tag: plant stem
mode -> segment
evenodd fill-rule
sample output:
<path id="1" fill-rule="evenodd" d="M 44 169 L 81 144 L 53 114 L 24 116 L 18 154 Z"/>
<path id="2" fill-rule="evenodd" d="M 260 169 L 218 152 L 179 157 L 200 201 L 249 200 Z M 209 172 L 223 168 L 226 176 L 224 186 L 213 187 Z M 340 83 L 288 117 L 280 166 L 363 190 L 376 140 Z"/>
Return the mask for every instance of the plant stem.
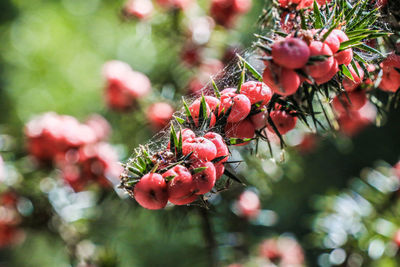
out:
<path id="1" fill-rule="evenodd" d="M 200 217 L 201 215 L 202 225 L 203 236 L 204 238 L 206 243 L 209 262 L 209 267 L 214 267 L 218 266 L 217 256 L 218 254 L 217 248 L 217 244 L 215 238 L 211 220 L 208 213 L 208 210 L 200 207 L 199 209 Z"/>

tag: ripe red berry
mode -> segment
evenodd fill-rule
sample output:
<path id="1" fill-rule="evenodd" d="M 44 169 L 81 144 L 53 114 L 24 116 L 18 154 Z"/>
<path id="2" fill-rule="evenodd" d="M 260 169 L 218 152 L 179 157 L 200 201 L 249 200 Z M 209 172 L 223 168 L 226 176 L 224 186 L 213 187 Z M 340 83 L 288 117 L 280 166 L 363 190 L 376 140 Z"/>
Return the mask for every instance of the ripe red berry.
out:
<path id="1" fill-rule="evenodd" d="M 196 137 L 195 133 L 191 130 L 187 128 L 183 129 L 177 133 L 177 138 L 179 142 L 180 135 L 182 132 L 182 142 L 183 142 L 188 139 L 192 138 L 196 138 Z M 167 148 L 170 149 L 170 142 L 168 142 Z"/>
<path id="2" fill-rule="evenodd" d="M 251 122 L 251 121 L 247 119 L 242 121 L 238 123 L 230 123 L 226 124 L 225 129 L 225 131 L 226 137 L 231 138 L 237 138 L 242 139 L 253 138 L 255 134 L 255 130 L 254 126 Z M 241 146 L 246 144 L 249 142 L 244 142 L 246 143 L 238 144 L 238 146 Z"/>
<path id="3" fill-rule="evenodd" d="M 265 68 L 263 75 L 263 79 L 264 83 L 268 85 L 274 93 L 286 96 L 294 94 L 298 89 L 301 83 L 300 78 L 298 74 L 292 70 L 284 68 L 277 66 L 270 65 Z"/>
<path id="4" fill-rule="evenodd" d="M 267 113 L 266 111 L 262 111 L 250 117 L 250 119 L 256 130 L 259 130 L 265 127 L 267 123 Z"/>
<path id="5" fill-rule="evenodd" d="M 209 140 L 203 137 L 195 137 L 197 138 L 192 138 L 186 139 L 183 143 L 182 148 L 182 152 L 184 155 L 188 155 L 189 153 L 193 152 L 191 158 L 207 161 L 211 161 L 215 158 L 217 154 L 217 150 L 214 144 Z"/>
<path id="6" fill-rule="evenodd" d="M 210 104 L 215 110 L 215 107 L 219 104 L 219 100 L 218 99 L 214 97 L 208 96 L 209 97 L 205 97 L 206 103 L 206 108 L 207 116 L 211 116 L 210 126 L 214 125 L 216 120 L 215 115 L 212 113 L 213 109 L 208 105 Z M 198 126 L 199 122 L 200 112 L 201 102 L 201 98 L 200 98 L 196 100 L 189 106 L 189 110 L 196 126 Z"/>
<path id="7" fill-rule="evenodd" d="M 242 84 L 240 93 L 248 97 L 252 105 L 258 103 L 261 105 L 267 105 L 270 100 L 272 96 L 272 93 L 269 87 L 265 84 L 261 82 L 250 81 Z"/>
<path id="8" fill-rule="evenodd" d="M 189 170 L 185 167 L 181 165 L 177 165 L 163 174 L 162 176 L 166 179 L 169 177 L 174 177 L 168 183 L 168 194 L 170 202 L 176 205 L 183 205 L 188 204 L 194 201 L 197 197 L 195 194 L 195 184 L 191 174 Z"/>
<path id="9" fill-rule="evenodd" d="M 269 115 L 274 124 L 281 135 L 285 134 L 291 130 L 296 126 L 297 118 L 291 114 L 287 111 L 283 110 L 272 110 Z M 268 127 L 270 131 L 275 132 L 270 124 Z"/>
<path id="10" fill-rule="evenodd" d="M 334 109 L 339 113 L 344 113 L 349 111 L 350 110 L 357 110 L 364 106 L 367 101 L 367 99 L 365 91 L 364 91 L 358 90 L 360 91 L 353 91 L 346 94 L 341 94 L 336 96 L 333 100 L 332 104 Z"/>
<path id="11" fill-rule="evenodd" d="M 137 202 L 143 207 L 147 209 L 155 210 L 156 209 L 160 209 L 164 208 L 167 203 L 168 199 L 168 195 L 167 184 L 164 179 L 160 174 L 154 173 L 150 173 L 143 176 L 138 183 L 134 186 L 134 197 Z"/>
<path id="12" fill-rule="evenodd" d="M 306 71 L 310 76 L 314 78 L 318 78 L 322 77 L 327 74 L 330 70 L 334 63 L 334 58 L 331 56 L 333 55 L 331 50 L 327 44 L 317 41 L 312 41 L 309 47 L 310 48 L 311 56 L 328 56 L 328 58 L 324 59 L 326 60 L 313 62 L 313 64 L 311 65 L 307 65 L 305 69 L 306 69 Z"/>
<path id="13" fill-rule="evenodd" d="M 245 119 L 250 112 L 251 108 L 251 104 L 250 100 L 246 96 L 242 94 L 230 93 L 226 93 L 221 95 L 221 104 L 220 113 L 221 113 L 223 109 L 225 113 L 231 107 L 231 111 L 227 119 L 228 122 L 237 122 L 242 120 Z"/>
<path id="14" fill-rule="evenodd" d="M 335 58 L 338 62 L 339 65 L 346 65 L 346 66 L 350 64 L 353 58 L 353 53 L 352 48 L 348 48 L 335 54 Z"/>
<path id="15" fill-rule="evenodd" d="M 324 42 L 327 46 L 328 45 L 334 55 L 339 49 L 340 47 L 340 41 L 335 30 L 331 32 L 325 40 Z M 321 37 L 325 35 L 328 30 L 326 29 L 321 32 Z"/>
<path id="16" fill-rule="evenodd" d="M 226 156 L 226 157 L 218 162 L 219 163 L 223 163 L 227 161 L 229 156 L 229 151 L 227 146 L 223 139 L 219 134 L 213 132 L 209 132 L 205 134 L 204 137 L 205 138 L 209 140 L 215 145 L 217 152 L 215 159 L 216 158 L 220 158 L 218 157 Z"/>
<path id="17" fill-rule="evenodd" d="M 310 50 L 306 43 L 302 39 L 296 38 L 291 37 L 289 38 L 283 39 L 274 43 L 272 47 L 272 57 L 274 62 L 284 67 L 289 69 L 293 69 L 302 68 L 307 62 L 310 56 Z"/>
<path id="18" fill-rule="evenodd" d="M 234 88 L 226 88 L 220 92 L 221 95 L 229 93 L 236 93 L 236 90 L 238 89 Z"/>
<path id="19" fill-rule="evenodd" d="M 225 169 L 224 164 L 222 163 L 217 163 L 219 164 L 214 164 L 214 165 L 216 172 L 216 180 L 220 179 L 224 173 Z"/>
<path id="20" fill-rule="evenodd" d="M 167 126 L 169 122 L 172 118 L 174 112 L 174 108 L 169 104 L 164 102 L 158 102 L 153 104 L 147 109 L 146 114 L 147 119 L 150 123 L 151 127 L 156 131 L 160 130 Z"/>
<path id="21" fill-rule="evenodd" d="M 355 90 L 361 83 L 363 80 L 364 76 L 364 72 L 362 68 L 360 67 L 358 63 L 356 63 L 358 72 L 360 76 L 358 76 L 352 65 L 349 65 L 348 68 L 350 71 L 354 80 L 354 81 L 346 77 L 342 81 L 344 89 L 348 92 Z"/>
<path id="22" fill-rule="evenodd" d="M 327 82 L 331 80 L 339 70 L 338 64 L 336 59 L 334 59 L 334 62 L 331 68 L 328 73 L 326 73 L 323 77 L 317 78 L 314 79 L 315 83 L 319 85 Z"/>
<path id="23" fill-rule="evenodd" d="M 206 168 L 206 169 L 200 172 L 193 175 L 193 178 L 195 185 L 196 194 L 199 195 L 207 193 L 212 189 L 215 184 L 216 180 L 216 171 L 214 166 L 211 162 L 197 161 L 196 162 L 192 164 L 192 169 L 201 168 Z"/>
<path id="24" fill-rule="evenodd" d="M 191 130 L 187 128 L 183 129 L 178 133 L 178 141 L 179 139 L 180 132 L 182 135 L 182 141 L 186 141 L 185 140 L 190 138 L 194 138 L 196 137 L 195 133 Z"/>

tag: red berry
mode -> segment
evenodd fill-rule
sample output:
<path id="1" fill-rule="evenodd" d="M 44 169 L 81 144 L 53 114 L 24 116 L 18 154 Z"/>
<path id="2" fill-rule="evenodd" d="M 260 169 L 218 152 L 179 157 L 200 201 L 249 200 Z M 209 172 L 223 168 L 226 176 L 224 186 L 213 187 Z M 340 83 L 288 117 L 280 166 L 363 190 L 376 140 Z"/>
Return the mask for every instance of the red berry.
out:
<path id="1" fill-rule="evenodd" d="M 189 170 L 185 167 L 181 165 L 177 165 L 163 174 L 162 176 L 165 178 L 173 176 L 172 180 L 168 184 L 168 194 L 170 202 L 176 205 L 183 205 L 188 204 L 194 201 L 198 197 L 195 194 L 195 184 L 191 174 Z"/>
<path id="2" fill-rule="evenodd" d="M 250 119 L 256 130 L 259 130 L 265 127 L 267 122 L 267 113 L 266 111 L 262 111 L 250 117 Z"/>
<path id="3" fill-rule="evenodd" d="M 270 100 L 272 96 L 272 93 L 269 87 L 265 84 L 261 82 L 250 81 L 242 84 L 240 93 L 248 97 L 252 105 L 258 103 L 262 105 L 267 105 Z"/>
<path id="4" fill-rule="evenodd" d="M 385 69 L 384 67 L 383 72 L 382 79 L 379 85 L 379 88 L 384 91 L 391 92 L 396 92 L 400 86 L 400 73 L 394 68 L 389 68 Z"/>
<path id="5" fill-rule="evenodd" d="M 205 138 L 209 140 L 215 145 L 217 152 L 215 159 L 216 158 L 220 158 L 218 157 L 226 156 L 226 157 L 218 162 L 219 163 L 223 163 L 227 161 L 229 156 L 229 151 L 227 146 L 223 139 L 219 134 L 213 132 L 209 132 L 203 136 Z"/>
<path id="6" fill-rule="evenodd" d="M 334 55 L 339 49 L 340 47 L 340 41 L 338 37 L 336 32 L 334 31 L 332 31 L 325 40 L 324 42 L 327 46 L 328 45 Z M 324 36 L 324 35 L 328 30 L 327 31 L 326 29 L 321 32 L 321 37 Z"/>
<path id="7" fill-rule="evenodd" d="M 341 94 L 336 96 L 333 100 L 332 104 L 334 109 L 339 113 L 344 113 L 349 111 L 350 110 L 357 110 L 364 106 L 367 101 L 367 98 L 365 92 L 366 91 L 353 91 L 346 94 Z"/>
<path id="8" fill-rule="evenodd" d="M 152 13 L 154 8 L 152 3 L 151 0 L 129 0 L 124 6 L 123 13 L 128 17 L 135 17 L 142 20 L 150 17 Z"/>
<path id="9" fill-rule="evenodd" d="M 191 130 L 187 128 L 183 129 L 178 133 L 178 139 L 179 141 L 180 132 L 182 135 L 182 141 L 186 141 L 185 140 L 190 138 L 194 138 L 196 137 L 195 133 Z"/>
<path id="10" fill-rule="evenodd" d="M 353 58 L 353 53 L 352 48 L 348 48 L 335 54 L 335 56 L 334 56 L 337 61 L 339 65 L 346 65 L 346 66 L 350 64 Z"/>
<path id="11" fill-rule="evenodd" d="M 337 120 L 340 126 L 340 131 L 346 135 L 351 136 L 355 135 L 365 128 L 367 126 L 375 119 L 376 115 L 376 109 L 374 105 L 368 102 L 359 110 L 353 110 L 349 112 L 340 114 Z"/>
<path id="12" fill-rule="evenodd" d="M 229 93 L 236 93 L 237 89 L 235 88 L 226 88 L 220 92 L 221 95 Z"/>
<path id="13" fill-rule="evenodd" d="M 228 122 L 237 122 L 242 120 L 245 119 L 250 112 L 251 108 L 251 104 L 250 100 L 246 96 L 242 94 L 230 93 L 226 93 L 221 95 L 221 104 L 220 113 L 221 113 L 223 109 L 225 113 L 230 107 L 231 109 L 230 113 L 227 119 Z"/>
<path id="14" fill-rule="evenodd" d="M 214 164 L 214 166 L 216 170 L 216 180 L 220 179 L 224 173 L 225 169 L 224 164 L 222 163 L 217 163 L 219 164 Z"/>
<path id="15" fill-rule="evenodd" d="M 393 240 L 398 247 L 400 247 L 400 230 L 397 230 L 393 238 Z"/>
<path id="16" fill-rule="evenodd" d="M 314 78 L 318 78 L 322 77 L 327 74 L 330 70 L 334 63 L 334 58 L 331 56 L 333 55 L 331 50 L 327 44 L 317 41 L 312 41 L 309 47 L 310 48 L 311 56 L 328 56 L 328 58 L 324 59 L 326 60 L 313 62 L 313 64 L 311 65 L 307 65 L 305 69 L 306 69 L 306 71 L 310 76 Z"/>
<path id="17" fill-rule="evenodd" d="M 184 155 L 188 155 L 189 153 L 193 152 L 191 158 L 207 161 L 211 161 L 215 158 L 217 154 L 217 150 L 214 144 L 209 140 L 203 137 L 195 137 L 197 138 L 192 138 L 186 139 L 183 143 L 182 148 L 182 152 Z"/>
<path id="18" fill-rule="evenodd" d="M 108 106 L 113 109 L 122 111 L 130 109 L 134 107 L 134 100 L 142 97 L 148 94 L 151 90 L 151 83 L 147 76 L 139 72 L 133 71 L 127 63 L 113 60 L 106 63 L 103 68 L 103 75 L 106 80 L 106 90 L 105 95 Z"/>
<path id="19" fill-rule="evenodd" d="M 251 7 L 252 1 L 250 0 L 233 0 L 233 9 L 238 13 L 245 13 L 249 11 Z"/>
<path id="20" fill-rule="evenodd" d="M 268 85 L 274 93 L 286 96 L 294 94 L 298 89 L 300 85 L 300 78 L 298 74 L 292 70 L 280 67 L 269 65 L 265 69 L 263 75 L 263 79 L 264 83 Z"/>
<path id="21" fill-rule="evenodd" d="M 296 126 L 297 118 L 288 112 L 284 110 L 272 110 L 269 115 L 274 124 L 281 135 L 285 134 L 291 130 Z M 268 127 L 270 131 L 275 132 L 270 124 Z"/>
<path id="22" fill-rule="evenodd" d="M 99 141 L 107 139 L 110 134 L 111 130 L 111 127 L 107 120 L 103 117 L 102 116 L 97 114 L 93 114 L 86 120 L 85 124 L 90 127 L 96 136 L 97 141 Z"/>
<path id="23" fill-rule="evenodd" d="M 225 131 L 226 137 L 231 138 L 237 138 L 242 139 L 253 138 L 255 134 L 255 129 L 253 125 L 250 121 L 250 120 L 246 119 L 246 120 L 241 121 L 238 123 L 230 123 L 226 124 L 225 129 Z M 249 142 L 244 142 L 246 143 L 238 144 L 238 146 L 241 146 L 246 144 Z"/>
<path id="24" fill-rule="evenodd" d="M 158 102 L 153 104 L 147 109 L 146 116 L 148 121 L 149 121 L 152 128 L 157 131 L 162 129 L 168 125 L 170 120 L 171 120 L 174 112 L 174 108 L 169 104 L 164 102 Z"/>
<path id="25" fill-rule="evenodd" d="M 302 39 L 290 37 L 279 41 L 275 42 L 272 47 L 272 57 L 274 62 L 284 67 L 289 69 L 293 69 L 302 68 L 307 62 L 310 56 L 310 50 L 306 43 Z"/>
<path id="26" fill-rule="evenodd" d="M 340 42 L 341 43 L 349 40 L 348 36 L 342 31 L 338 29 L 334 29 L 331 34 L 337 35 L 336 36 Z"/>
<path id="27" fill-rule="evenodd" d="M 359 77 L 351 64 L 350 66 L 349 64 L 348 68 L 350 71 L 354 80 L 354 81 L 346 77 L 342 81 L 344 89 L 349 92 L 355 90 L 361 83 L 364 77 L 364 72 L 362 68 L 360 67 L 358 63 L 356 63 L 358 72 L 360 75 Z"/>
<path id="28" fill-rule="evenodd" d="M 331 80 L 339 70 L 339 69 L 338 65 L 337 60 L 334 59 L 334 62 L 331 68 L 328 73 L 326 73 L 323 77 L 317 78 L 314 79 L 315 83 L 319 85 L 327 82 Z"/>
<path id="29" fill-rule="evenodd" d="M 259 198 L 257 194 L 249 190 L 245 191 L 240 195 L 238 200 L 236 204 L 236 207 L 240 216 L 250 219 L 257 217 L 260 212 L 260 202 Z"/>
<path id="30" fill-rule="evenodd" d="M 199 195 L 204 194 L 208 192 L 212 189 L 215 184 L 216 180 L 216 171 L 214 165 L 210 162 L 196 161 L 198 162 L 193 163 L 192 165 L 192 169 L 200 168 L 204 168 L 205 167 L 206 169 L 200 172 L 193 175 L 193 181 L 194 179 L 196 194 Z"/>
<path id="31" fill-rule="evenodd" d="M 183 129 L 177 133 L 177 138 L 179 142 L 180 135 L 182 132 L 182 142 L 183 142 L 188 139 L 191 138 L 196 138 L 196 137 L 195 133 L 191 130 L 187 128 Z M 168 142 L 167 148 L 170 149 L 170 142 Z"/>
<path id="32" fill-rule="evenodd" d="M 219 100 L 218 99 L 214 97 L 209 96 L 206 98 L 205 96 L 206 102 L 206 108 L 207 116 L 211 116 L 210 126 L 213 126 L 215 123 L 215 119 L 216 121 L 215 115 L 212 113 L 213 109 L 212 110 L 208 103 L 214 108 L 219 104 Z M 201 105 L 201 98 L 200 98 L 196 100 L 189 106 L 189 110 L 196 126 L 198 126 L 199 122 L 200 109 Z"/>
<path id="33" fill-rule="evenodd" d="M 165 207 L 167 203 L 168 199 L 168 195 L 167 184 L 164 179 L 160 174 L 154 173 L 150 173 L 143 176 L 138 183 L 134 186 L 134 197 L 137 202 L 144 208 L 153 210 L 157 209 L 161 209 Z"/>

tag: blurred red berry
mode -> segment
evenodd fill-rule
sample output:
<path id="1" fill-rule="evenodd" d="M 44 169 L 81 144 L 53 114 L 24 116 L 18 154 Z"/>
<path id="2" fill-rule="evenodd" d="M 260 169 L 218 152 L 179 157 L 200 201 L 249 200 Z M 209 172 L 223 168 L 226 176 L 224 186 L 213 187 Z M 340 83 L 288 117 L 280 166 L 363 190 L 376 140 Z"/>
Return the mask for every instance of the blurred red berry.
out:
<path id="1" fill-rule="evenodd" d="M 236 203 L 236 207 L 239 215 L 248 219 L 253 219 L 257 217 L 259 215 L 260 211 L 260 201 L 258 195 L 252 191 L 248 190 L 245 190 L 239 197 L 239 198 Z"/>
<path id="2" fill-rule="evenodd" d="M 133 17 L 137 18 L 141 20 L 147 19 L 152 15 L 153 11 L 154 8 L 151 0 L 128 0 L 125 4 L 123 10 L 125 16 L 128 17 Z"/>
<path id="3" fill-rule="evenodd" d="M 146 114 L 147 119 L 149 122 L 152 128 L 156 131 L 158 131 L 162 129 L 168 125 L 174 113 L 174 109 L 169 103 L 163 102 L 158 102 L 153 104 L 147 109 Z"/>
<path id="4" fill-rule="evenodd" d="M 358 63 L 356 63 L 358 74 L 359 72 L 359 76 L 357 73 L 354 69 L 352 65 L 349 65 L 348 68 L 353 78 L 353 80 L 347 77 L 343 78 L 343 81 L 342 81 L 344 89 L 348 92 L 355 90 L 362 82 L 364 78 L 364 72 L 363 70 Z"/>
<path id="5" fill-rule="evenodd" d="M 350 110 L 357 110 L 364 106 L 367 101 L 367 99 L 365 91 L 360 90 L 358 91 L 353 91 L 346 94 L 345 93 L 338 95 L 333 99 L 332 103 L 333 107 L 339 114 L 342 113 L 348 112 Z"/>
<path id="6" fill-rule="evenodd" d="M 269 115 L 274 124 L 281 135 L 285 134 L 291 130 L 296 126 L 297 118 L 297 117 L 293 115 L 289 112 L 284 110 L 272 110 Z M 268 127 L 270 131 L 275 132 L 270 124 L 268 124 Z"/>

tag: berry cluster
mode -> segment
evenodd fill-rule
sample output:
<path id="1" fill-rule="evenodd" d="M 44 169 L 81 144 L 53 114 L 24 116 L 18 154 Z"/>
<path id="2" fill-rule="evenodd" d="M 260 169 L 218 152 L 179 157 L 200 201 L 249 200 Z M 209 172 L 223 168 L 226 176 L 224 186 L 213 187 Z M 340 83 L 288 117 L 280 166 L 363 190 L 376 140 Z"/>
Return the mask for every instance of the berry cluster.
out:
<path id="1" fill-rule="evenodd" d="M 309 30 L 296 33 L 296 37 L 289 35 L 285 38 L 280 38 L 276 40 L 269 47 L 263 47 L 270 57 L 265 60 L 266 67 L 263 74 L 263 81 L 276 93 L 285 96 L 295 94 L 303 82 L 320 85 L 331 80 L 339 70 L 340 65 L 348 66 L 352 76 L 352 80 L 346 77 L 343 81 L 343 87 L 348 91 L 354 90 L 361 82 L 363 78 L 362 68 L 358 68 L 357 73 L 350 64 L 353 58 L 353 53 L 352 48 L 341 48 L 341 43 L 348 41 L 349 39 L 343 31 L 335 29 L 330 32 L 326 30 L 322 30 L 319 34 L 316 30 Z"/>
<path id="2" fill-rule="evenodd" d="M 54 164 L 60 167 L 63 173 L 64 181 L 70 185 L 75 190 L 79 191 L 90 182 L 95 181 L 102 185 L 109 185 L 105 178 L 118 177 L 121 171 L 118 171 L 117 158 L 113 149 L 107 144 L 103 143 L 110 133 L 110 127 L 107 121 L 102 117 L 98 115 L 93 115 L 87 120 L 85 124 L 79 122 L 76 118 L 66 115 L 59 115 L 53 112 L 49 112 L 35 118 L 28 122 L 25 129 L 27 140 L 28 152 L 41 163 Z"/>
<path id="3" fill-rule="evenodd" d="M 117 178 L 121 172 L 121 167 L 118 161 L 118 156 L 113 148 L 108 143 L 100 142 L 99 143 L 89 144 L 81 147 L 77 150 L 69 150 L 62 161 L 57 162 L 57 163 L 62 171 L 63 180 L 67 183 L 77 192 L 84 190 L 89 184 L 96 184 L 105 187 L 110 187 L 110 180 L 115 180 L 117 183 Z"/>
<path id="4" fill-rule="evenodd" d="M 224 171 L 224 167 L 223 163 L 227 161 L 229 155 L 229 151 L 222 137 L 218 134 L 213 132 L 209 132 L 202 137 L 196 137 L 195 133 L 189 129 L 183 129 L 178 136 L 183 145 L 179 149 L 185 160 L 176 162 L 172 159 L 173 164 L 168 166 L 165 157 L 163 160 L 160 173 L 149 173 L 143 176 L 135 186 L 133 194 L 139 204 L 148 209 L 159 209 L 164 208 L 168 201 L 176 205 L 183 205 L 188 204 L 196 200 L 198 196 L 208 193 L 214 187 L 215 183 L 222 175 Z M 171 156 L 175 153 L 169 150 L 174 149 L 176 154 L 176 149 L 170 144 L 168 150 L 162 154 Z"/>
<path id="5" fill-rule="evenodd" d="M 148 209 L 159 209 L 164 208 L 168 201 L 176 205 L 183 205 L 191 203 L 203 195 L 211 191 L 217 181 L 225 172 L 225 165 L 229 156 L 228 145 L 242 145 L 251 141 L 256 134 L 256 130 L 273 127 L 284 134 L 295 126 L 296 118 L 292 113 L 288 112 L 278 105 L 272 110 L 266 109 L 272 97 L 272 91 L 263 82 L 247 81 L 237 88 L 227 88 L 217 93 L 218 97 L 202 95 L 189 106 L 185 103 L 187 117 L 181 121 L 182 125 L 188 127 L 183 129 L 176 134 L 173 126 L 171 126 L 171 137 L 167 148 L 151 156 L 144 150 L 144 155 L 127 164 L 126 171 L 122 177 L 122 184 L 133 196 L 140 205 Z M 250 192 L 246 192 L 238 203 L 238 208 L 241 215 L 249 218 L 257 215 L 259 208 L 259 201 L 255 208 Z"/>
<path id="6" fill-rule="evenodd" d="M 126 111 L 132 109 L 135 105 L 136 100 L 148 94 L 151 90 L 151 83 L 147 76 L 137 71 L 133 71 L 129 65 L 120 61 L 113 60 L 106 63 L 103 68 L 103 75 L 106 81 L 106 89 L 105 93 L 106 101 L 110 109 L 121 111 Z"/>

